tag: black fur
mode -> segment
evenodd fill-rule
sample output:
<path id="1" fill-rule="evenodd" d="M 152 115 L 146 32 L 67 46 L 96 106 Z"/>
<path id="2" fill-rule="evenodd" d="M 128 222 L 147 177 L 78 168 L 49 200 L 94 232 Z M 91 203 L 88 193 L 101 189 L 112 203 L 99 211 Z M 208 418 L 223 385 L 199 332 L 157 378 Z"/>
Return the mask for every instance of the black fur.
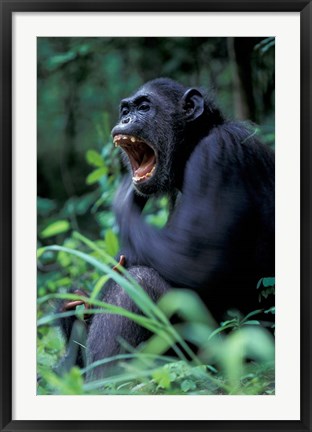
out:
<path id="1" fill-rule="evenodd" d="M 221 319 L 228 308 L 234 307 L 246 313 L 259 306 L 256 285 L 260 278 L 274 275 L 275 256 L 274 154 L 269 148 L 258 141 L 252 130 L 244 124 L 225 120 L 218 109 L 201 90 L 194 89 L 195 100 L 188 89 L 168 79 L 159 79 L 146 84 L 134 95 L 148 94 L 153 106 L 142 119 L 134 116 L 132 121 L 125 124 L 119 123 L 112 131 L 113 135 L 120 134 L 137 135 L 149 142 L 158 150 L 158 164 L 155 174 L 146 184 L 121 189 L 115 208 L 128 265 L 143 265 L 153 268 L 172 286 L 182 286 L 198 290 L 206 304 L 217 319 Z M 138 203 L 137 193 L 145 195 L 178 189 L 183 192 L 167 226 L 161 231 L 145 223 L 141 215 L 142 202 Z M 199 116 L 197 105 L 204 106 Z M 191 94 L 191 101 L 186 95 Z"/>

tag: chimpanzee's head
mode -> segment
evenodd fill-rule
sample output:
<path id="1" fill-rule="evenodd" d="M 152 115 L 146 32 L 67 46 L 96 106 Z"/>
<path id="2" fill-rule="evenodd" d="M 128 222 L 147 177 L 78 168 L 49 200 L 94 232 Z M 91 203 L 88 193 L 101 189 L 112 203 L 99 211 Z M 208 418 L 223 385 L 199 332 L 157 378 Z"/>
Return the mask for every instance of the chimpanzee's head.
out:
<path id="1" fill-rule="evenodd" d="M 125 156 L 125 160 L 132 175 L 133 183 L 136 190 L 143 195 L 148 195 L 167 192 L 182 186 L 184 168 L 188 157 L 201 136 L 207 135 L 207 131 L 222 118 L 220 113 L 209 99 L 199 90 L 195 88 L 187 88 L 172 80 L 165 78 L 160 78 L 146 83 L 132 96 L 121 101 L 119 121 L 112 131 L 113 138 L 115 145 L 121 147 Z"/>

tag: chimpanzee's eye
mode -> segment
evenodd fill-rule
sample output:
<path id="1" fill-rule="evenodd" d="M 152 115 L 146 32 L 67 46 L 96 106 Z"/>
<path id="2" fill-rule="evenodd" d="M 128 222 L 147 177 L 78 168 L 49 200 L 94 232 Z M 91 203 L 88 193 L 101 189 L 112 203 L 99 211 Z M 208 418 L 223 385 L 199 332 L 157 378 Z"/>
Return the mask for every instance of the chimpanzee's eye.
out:
<path id="1" fill-rule="evenodd" d="M 145 102 L 141 104 L 138 109 L 139 111 L 143 111 L 145 112 L 149 110 L 150 108 L 149 104 Z"/>
<path id="2" fill-rule="evenodd" d="M 125 116 L 129 114 L 129 112 L 130 112 L 128 107 L 122 107 L 121 110 L 121 116 Z"/>

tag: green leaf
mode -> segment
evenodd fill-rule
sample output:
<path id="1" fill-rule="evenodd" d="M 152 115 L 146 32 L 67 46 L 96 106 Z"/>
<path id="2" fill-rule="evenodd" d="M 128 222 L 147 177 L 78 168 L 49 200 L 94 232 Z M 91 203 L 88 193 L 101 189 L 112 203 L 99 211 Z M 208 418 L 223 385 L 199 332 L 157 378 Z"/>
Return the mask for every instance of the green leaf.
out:
<path id="1" fill-rule="evenodd" d="M 47 64 L 47 68 L 51 70 L 57 69 L 59 67 L 74 60 L 76 57 L 76 52 L 72 51 L 69 51 L 63 54 L 55 55 L 48 60 Z"/>
<path id="2" fill-rule="evenodd" d="M 259 313 L 263 312 L 263 309 L 259 309 L 254 311 L 253 311 L 247 314 L 244 319 L 243 321 L 244 321 L 255 315 L 259 314 Z"/>
<path id="3" fill-rule="evenodd" d="M 84 321 L 84 317 L 85 305 L 83 304 L 81 305 L 76 306 L 75 310 L 76 314 L 76 317 L 82 321 Z"/>
<path id="4" fill-rule="evenodd" d="M 196 389 L 196 385 L 193 381 L 189 380 L 184 380 L 181 384 L 181 390 L 185 393 L 186 393 L 191 390 L 195 390 Z"/>
<path id="5" fill-rule="evenodd" d="M 42 256 L 45 251 L 45 249 L 46 248 L 42 247 L 38 249 L 37 252 L 37 259 L 38 259 Z"/>
<path id="6" fill-rule="evenodd" d="M 72 394 L 76 395 L 83 394 L 83 377 L 82 377 L 80 369 L 76 367 L 73 367 L 68 374 L 64 375 L 61 380 L 61 381 L 63 385 L 63 389 L 61 386 L 62 394 Z"/>
<path id="7" fill-rule="evenodd" d="M 92 172 L 88 175 L 86 179 L 86 183 L 89 185 L 91 185 L 99 181 L 103 176 L 107 174 L 107 167 L 103 166 L 103 167 L 97 169 Z"/>
<path id="8" fill-rule="evenodd" d="M 249 320 L 247 321 L 246 321 L 242 324 L 245 325 L 260 325 L 260 322 L 257 320 Z"/>
<path id="9" fill-rule="evenodd" d="M 70 225 L 68 221 L 66 220 L 61 220 L 54 222 L 47 227 L 41 232 L 41 236 L 42 238 L 46 238 L 54 236 L 65 232 L 69 230 L 70 229 Z"/>
<path id="10" fill-rule="evenodd" d="M 107 230 L 105 234 L 105 241 L 106 249 L 108 254 L 114 257 L 118 252 L 119 248 L 119 244 L 118 239 L 114 232 L 111 230 Z"/>
<path id="11" fill-rule="evenodd" d="M 273 277 L 269 277 L 267 278 L 263 278 L 263 285 L 264 287 L 268 287 L 275 286 L 275 278 Z"/>
<path id="12" fill-rule="evenodd" d="M 220 327 L 223 327 L 229 325 L 227 324 L 231 324 L 235 325 L 237 322 L 237 318 L 229 320 L 227 320 L 223 322 L 221 322 Z"/>
<path id="13" fill-rule="evenodd" d="M 218 370 L 214 367 L 211 365 L 207 365 L 207 369 L 212 372 L 214 373 L 218 373 Z"/>
<path id="14" fill-rule="evenodd" d="M 264 311 L 265 315 L 266 314 L 270 313 L 275 314 L 275 307 L 273 307 L 269 308 L 269 309 Z"/>
<path id="15" fill-rule="evenodd" d="M 39 215 L 44 216 L 48 216 L 51 212 L 56 210 L 57 209 L 57 205 L 55 201 L 50 199 L 44 198 L 38 196 L 37 199 L 37 210 Z"/>
<path id="16" fill-rule="evenodd" d="M 166 389 L 170 388 L 171 383 L 170 374 L 168 370 L 164 368 L 157 370 L 152 374 L 152 376 L 160 388 Z"/>
<path id="17" fill-rule="evenodd" d="M 261 286 L 263 279 L 262 277 L 258 282 L 257 284 L 257 288 L 258 290 Z"/>
<path id="18" fill-rule="evenodd" d="M 72 259 L 71 255 L 70 255 L 62 251 L 58 253 L 57 258 L 58 263 L 64 268 L 65 268 L 71 265 L 72 263 Z"/>
<path id="19" fill-rule="evenodd" d="M 229 323 L 231 324 L 225 325 L 223 326 L 218 328 L 211 333 L 208 339 L 208 341 L 210 340 L 216 335 L 230 328 L 233 328 L 235 325 L 233 323 Z"/>
<path id="20" fill-rule="evenodd" d="M 96 299 L 98 295 L 102 289 L 104 285 L 110 278 L 108 275 L 104 275 L 99 278 L 94 287 L 92 293 L 90 297 L 92 299 Z"/>
<path id="21" fill-rule="evenodd" d="M 89 164 L 93 166 L 101 168 L 102 167 L 104 167 L 104 161 L 102 157 L 97 151 L 93 150 L 88 150 L 86 154 L 86 159 Z"/>

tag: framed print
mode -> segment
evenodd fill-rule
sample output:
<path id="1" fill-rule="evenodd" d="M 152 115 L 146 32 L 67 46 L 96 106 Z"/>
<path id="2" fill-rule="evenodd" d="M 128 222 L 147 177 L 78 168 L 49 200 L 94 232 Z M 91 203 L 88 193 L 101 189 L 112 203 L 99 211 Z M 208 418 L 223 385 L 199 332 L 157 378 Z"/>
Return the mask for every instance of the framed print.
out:
<path id="1" fill-rule="evenodd" d="M 1 1 L 2 58 L 1 109 L 1 430 L 296 430 L 311 431 L 310 308 L 310 229 L 311 1 L 126 2 Z"/>

